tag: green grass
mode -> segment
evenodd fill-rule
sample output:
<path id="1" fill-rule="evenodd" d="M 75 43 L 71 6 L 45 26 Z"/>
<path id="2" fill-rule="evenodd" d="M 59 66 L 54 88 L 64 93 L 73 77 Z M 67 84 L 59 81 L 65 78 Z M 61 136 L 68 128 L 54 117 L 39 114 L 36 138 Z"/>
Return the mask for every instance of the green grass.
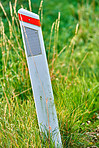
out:
<path id="1" fill-rule="evenodd" d="M 45 0 L 43 3 L 43 10 L 41 7 L 41 16 L 42 27 L 45 45 L 49 67 L 53 90 L 55 103 L 59 124 L 63 146 L 65 148 L 82 148 L 95 146 L 99 147 L 99 134 L 98 136 L 99 128 L 99 51 L 98 47 L 99 41 L 99 0 L 82 1 L 78 0 L 62 1 L 57 0 L 51 1 Z M 15 8 L 16 12 L 14 12 L 14 1 L 11 1 L 12 5 L 12 17 L 10 12 L 11 8 L 8 0 L 5 1 L 1 0 L 1 2 L 7 15 L 6 17 L 4 13 L 1 5 L 0 11 L 1 17 L 1 21 L 0 64 L 0 147 L 32 147 L 36 148 L 43 147 L 54 147 L 53 144 L 46 139 L 42 139 L 39 130 L 34 100 L 31 87 L 29 74 L 25 56 L 24 49 L 17 13 L 18 9 L 21 8 L 21 3 L 23 7 L 29 9 L 28 1 L 22 0 L 18 1 Z M 35 0 L 33 1 L 31 0 L 31 3 L 33 12 L 38 13 L 40 2 Z M 53 21 L 55 26 L 52 28 Z"/>

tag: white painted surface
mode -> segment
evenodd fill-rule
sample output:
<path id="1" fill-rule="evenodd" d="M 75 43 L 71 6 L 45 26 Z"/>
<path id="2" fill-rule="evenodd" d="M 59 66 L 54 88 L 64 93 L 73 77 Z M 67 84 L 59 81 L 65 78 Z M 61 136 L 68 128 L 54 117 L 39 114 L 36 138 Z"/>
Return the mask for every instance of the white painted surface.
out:
<path id="1" fill-rule="evenodd" d="M 51 83 L 48 66 L 46 56 L 45 50 L 42 33 L 41 29 L 42 28 L 31 24 L 20 21 L 21 30 L 24 44 L 27 61 L 30 75 L 31 83 L 32 86 L 35 103 L 37 115 L 39 126 L 41 131 L 45 132 L 46 134 L 45 126 L 48 131 L 49 131 L 49 125 L 50 127 L 50 132 L 52 136 L 53 141 L 55 141 L 55 147 L 61 147 L 62 147 L 61 138 L 59 130 L 57 117 L 55 108 L 54 101 L 53 93 Z M 38 33 L 40 41 L 41 48 L 42 54 L 34 56 L 27 56 L 26 45 L 23 32 L 23 26 L 28 27 L 32 29 L 38 30 Z M 36 14 L 35 14 L 23 9 L 20 9 L 18 12 L 18 13 L 31 17 L 38 19 L 39 19 L 39 16 Z M 48 103 L 47 101 L 48 99 Z M 58 143 L 58 146 L 57 145 Z"/>

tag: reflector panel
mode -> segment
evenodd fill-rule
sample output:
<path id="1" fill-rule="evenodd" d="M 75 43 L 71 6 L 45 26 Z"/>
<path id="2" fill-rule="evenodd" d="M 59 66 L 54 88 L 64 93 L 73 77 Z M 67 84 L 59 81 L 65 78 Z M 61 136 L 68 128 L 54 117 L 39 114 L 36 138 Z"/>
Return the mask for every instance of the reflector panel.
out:
<path id="1" fill-rule="evenodd" d="M 27 55 L 30 56 L 35 56 L 41 54 L 40 41 L 39 40 L 38 31 L 24 26 L 23 31 L 25 40 Z"/>

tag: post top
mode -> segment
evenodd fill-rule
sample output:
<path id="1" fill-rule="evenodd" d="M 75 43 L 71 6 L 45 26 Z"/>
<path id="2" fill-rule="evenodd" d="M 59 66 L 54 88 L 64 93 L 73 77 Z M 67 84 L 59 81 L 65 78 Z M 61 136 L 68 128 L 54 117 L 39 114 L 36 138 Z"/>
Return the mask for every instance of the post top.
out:
<path id="1" fill-rule="evenodd" d="M 39 19 L 39 15 L 38 15 L 34 13 L 29 11 L 22 8 L 18 10 L 18 14 L 20 14 L 31 17 L 37 19 Z"/>
<path id="2" fill-rule="evenodd" d="M 22 8 L 21 9 L 20 8 L 18 12 L 19 18 L 19 20 L 23 22 L 24 22 L 35 25 L 40 27 L 41 26 L 39 18 L 39 15 L 36 14 L 26 10 Z"/>

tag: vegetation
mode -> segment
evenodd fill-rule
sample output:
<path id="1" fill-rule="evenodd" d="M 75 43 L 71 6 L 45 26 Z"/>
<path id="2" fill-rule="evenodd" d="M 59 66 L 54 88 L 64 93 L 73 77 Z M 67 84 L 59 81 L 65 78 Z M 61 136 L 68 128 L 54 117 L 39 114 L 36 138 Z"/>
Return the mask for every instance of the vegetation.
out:
<path id="1" fill-rule="evenodd" d="M 25 56 L 21 33 L 19 24 L 17 10 L 22 7 L 29 10 L 39 14 L 41 19 L 42 27 L 46 50 L 54 95 L 55 104 L 57 112 L 63 147 L 70 148 L 68 147 L 75 148 L 95 147 L 99 147 L 99 52 L 98 48 L 99 40 L 99 0 L 75 0 L 63 1 L 56 0 L 52 1 L 44 0 L 46 1 L 27 0 L 29 1 L 23 0 L 17 1 L 17 0 L 9 2 L 8 0 L 5 1 L 1 0 L 0 7 L 1 22 L 1 26 L 0 59 L 0 147 L 4 148 L 5 147 L 9 148 L 16 147 L 32 147 L 36 148 L 43 147 L 54 147 L 53 144 L 46 140 L 44 142 L 40 137 L 40 135 L 33 96 L 31 87 L 29 74 Z"/>

